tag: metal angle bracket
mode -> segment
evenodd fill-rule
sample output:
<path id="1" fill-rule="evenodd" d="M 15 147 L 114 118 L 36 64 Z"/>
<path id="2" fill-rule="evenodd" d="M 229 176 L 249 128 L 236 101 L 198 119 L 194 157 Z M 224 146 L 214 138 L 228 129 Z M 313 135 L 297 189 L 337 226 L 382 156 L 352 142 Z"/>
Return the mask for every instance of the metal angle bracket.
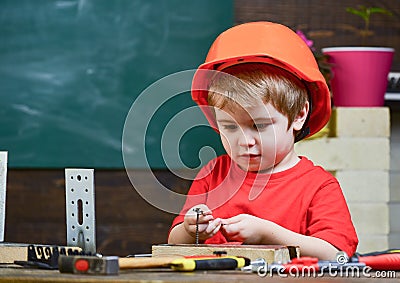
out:
<path id="1" fill-rule="evenodd" d="M 7 156 L 8 158 L 8 152 L 6 151 L 0 151 L 0 242 L 4 242 L 5 224 L 6 202 L 6 187 L 7 173 L 8 161 Z"/>
<path id="2" fill-rule="evenodd" d="M 96 240 L 95 236 L 96 232 L 95 221 L 95 209 L 94 174 L 94 169 L 75 169 L 65 168 L 66 200 L 66 212 L 67 234 L 67 245 L 70 246 L 80 247 L 85 252 L 96 253 Z"/>

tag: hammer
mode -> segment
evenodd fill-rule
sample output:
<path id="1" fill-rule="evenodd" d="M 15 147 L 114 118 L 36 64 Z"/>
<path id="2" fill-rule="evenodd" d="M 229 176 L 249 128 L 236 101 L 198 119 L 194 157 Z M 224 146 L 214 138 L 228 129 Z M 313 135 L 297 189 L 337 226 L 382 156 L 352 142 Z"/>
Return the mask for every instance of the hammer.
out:
<path id="1" fill-rule="evenodd" d="M 160 257 L 138 258 L 120 258 L 116 256 L 106 256 L 102 257 L 92 256 L 70 256 L 60 255 L 58 261 L 59 271 L 63 273 L 88 274 L 97 275 L 117 275 L 120 269 L 129 269 L 152 268 L 169 267 L 175 270 L 180 271 L 207 270 L 221 270 L 241 268 L 250 264 L 250 259 L 242 257 L 227 256 L 215 257 L 211 256 L 207 257 L 186 258 L 182 257 Z"/>

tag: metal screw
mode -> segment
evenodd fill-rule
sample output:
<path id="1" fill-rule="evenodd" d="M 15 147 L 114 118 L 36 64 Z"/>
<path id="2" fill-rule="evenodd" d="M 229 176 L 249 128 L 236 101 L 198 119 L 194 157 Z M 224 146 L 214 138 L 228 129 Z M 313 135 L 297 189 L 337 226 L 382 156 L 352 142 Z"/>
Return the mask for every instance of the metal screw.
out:
<path id="1" fill-rule="evenodd" d="M 198 245 L 199 243 L 199 217 L 201 213 L 202 215 L 203 211 L 199 208 L 195 208 L 192 210 L 196 212 L 196 229 L 195 240 L 195 244 Z"/>

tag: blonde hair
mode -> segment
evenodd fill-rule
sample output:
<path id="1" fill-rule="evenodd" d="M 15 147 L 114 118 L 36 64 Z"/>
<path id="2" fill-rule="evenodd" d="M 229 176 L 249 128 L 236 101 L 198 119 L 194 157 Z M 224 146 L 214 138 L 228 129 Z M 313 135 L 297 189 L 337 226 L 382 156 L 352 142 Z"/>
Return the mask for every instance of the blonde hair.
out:
<path id="1" fill-rule="evenodd" d="M 299 78 L 284 69 L 271 65 L 263 63 L 242 63 L 225 69 L 212 80 L 209 87 L 208 100 L 209 105 L 222 109 L 226 107 L 231 110 L 238 106 L 243 107 L 249 107 L 254 106 L 261 100 L 264 104 L 271 103 L 277 110 L 288 118 L 288 128 L 292 124 L 295 118 L 303 108 L 308 98 L 308 92 L 306 87 Z"/>

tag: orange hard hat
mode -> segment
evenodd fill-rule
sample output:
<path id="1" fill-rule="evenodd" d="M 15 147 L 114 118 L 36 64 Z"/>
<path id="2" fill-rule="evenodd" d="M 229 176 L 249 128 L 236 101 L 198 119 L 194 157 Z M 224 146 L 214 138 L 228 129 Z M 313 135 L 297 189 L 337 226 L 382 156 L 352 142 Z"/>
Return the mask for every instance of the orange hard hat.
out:
<path id="1" fill-rule="evenodd" d="M 220 71 L 225 68 L 236 64 L 254 62 L 261 62 L 277 66 L 286 70 L 295 75 L 302 80 L 309 92 L 310 102 L 311 107 L 308 121 L 304 126 L 301 138 L 309 137 L 319 131 L 328 122 L 331 112 L 331 106 L 330 93 L 324 77 L 319 70 L 318 65 L 312 52 L 303 40 L 293 31 L 289 28 L 280 24 L 269 22 L 249 22 L 232 27 L 219 35 L 210 48 L 204 64 L 199 66 L 193 78 L 192 85 L 192 98 L 201 108 L 211 125 L 216 128 L 215 122 L 212 114 L 208 107 L 201 106 L 208 106 L 208 85 L 212 76 L 207 74 L 206 70 L 213 70 Z"/>

